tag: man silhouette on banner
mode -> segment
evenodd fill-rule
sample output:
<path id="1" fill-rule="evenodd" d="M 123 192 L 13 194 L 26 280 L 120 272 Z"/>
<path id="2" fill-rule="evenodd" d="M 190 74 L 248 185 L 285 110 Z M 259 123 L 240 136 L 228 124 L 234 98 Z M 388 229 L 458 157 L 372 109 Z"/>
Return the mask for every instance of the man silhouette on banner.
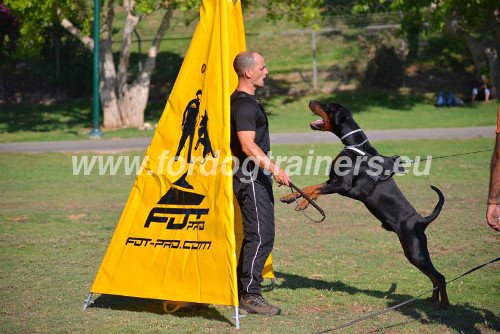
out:
<path id="1" fill-rule="evenodd" d="M 188 137 L 189 137 L 189 145 L 187 161 L 191 164 L 191 151 L 192 147 L 193 139 L 195 132 L 196 125 L 199 112 L 200 102 L 202 91 L 198 90 L 196 93 L 196 98 L 190 101 L 187 105 L 183 114 L 182 129 L 182 134 L 174 161 L 177 161 Z"/>
<path id="2" fill-rule="evenodd" d="M 203 158 L 203 162 L 205 162 L 207 154 L 211 154 L 213 158 L 214 157 L 215 157 L 211 144 L 211 143 L 208 132 L 208 115 L 205 109 L 205 113 L 202 117 L 198 131 L 198 140 L 196 144 L 195 149 L 196 150 L 198 149 L 200 142 L 203 146 L 203 150 L 202 154 Z"/>

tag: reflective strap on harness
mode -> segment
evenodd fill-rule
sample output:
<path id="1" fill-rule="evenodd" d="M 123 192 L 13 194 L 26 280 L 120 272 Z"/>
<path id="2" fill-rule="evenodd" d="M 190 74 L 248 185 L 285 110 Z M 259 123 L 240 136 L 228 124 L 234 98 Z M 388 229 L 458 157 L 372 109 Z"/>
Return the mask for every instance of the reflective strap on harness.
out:
<path id="1" fill-rule="evenodd" d="M 362 129 L 357 129 L 355 130 L 354 130 L 346 134 L 340 138 L 342 140 L 351 135 L 358 132 L 363 131 Z"/>
<path id="2" fill-rule="evenodd" d="M 347 147 L 357 147 L 362 145 L 368 141 L 368 139 L 362 129 L 357 129 L 352 131 L 351 131 L 341 137 L 340 138 L 341 142 Z"/>
<path id="3" fill-rule="evenodd" d="M 369 140 L 367 139 L 364 140 L 364 141 L 358 144 L 346 146 L 348 148 L 352 148 L 363 145 L 364 144 Z"/>
<path id="4" fill-rule="evenodd" d="M 365 152 L 353 146 L 346 146 L 345 149 L 348 149 L 353 151 L 363 156 L 367 155 L 366 154 Z"/>

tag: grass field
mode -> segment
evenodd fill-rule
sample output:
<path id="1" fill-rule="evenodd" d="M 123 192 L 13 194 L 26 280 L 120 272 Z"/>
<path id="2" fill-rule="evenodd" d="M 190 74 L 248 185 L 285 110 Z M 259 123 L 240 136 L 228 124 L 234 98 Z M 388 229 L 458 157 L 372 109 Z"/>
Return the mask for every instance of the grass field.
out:
<path id="1" fill-rule="evenodd" d="M 0 333 L 234 333 L 231 307 L 215 306 L 168 315 L 162 313 L 160 301 L 99 295 L 93 307 L 84 312 L 81 308 L 130 191 L 134 178 L 120 174 L 113 176 L 72 176 L 71 154 L 50 153 L 46 154 L 3 154 L 0 158 L 0 185 L 3 190 L 0 205 Z M 242 333 L 311 333 L 331 328 L 367 314 L 407 300 L 431 288 L 429 280 L 405 260 L 395 235 L 385 231 L 360 203 L 336 195 L 318 199 L 328 218 L 321 224 L 313 224 L 290 206 L 277 203 L 277 236 L 274 253 L 277 282 L 275 290 L 266 282 L 264 296 L 283 308 L 283 314 L 276 317 L 249 316 L 242 319 Z M 498 257 L 500 250 L 500 237 L 486 225 L 484 216 L 491 152 L 486 152 L 432 161 L 430 176 L 397 176 L 398 184 L 420 213 L 428 215 L 438 199 L 428 185 L 437 185 L 447 197 L 441 216 L 426 229 L 431 255 L 436 268 L 451 279 L 480 264 Z M 382 316 L 362 322 L 340 332 L 347 333 L 492 333 L 500 331 L 500 295 L 499 264 L 495 263 L 450 284 L 447 288 L 452 306 L 444 311 L 422 299 Z M 376 145 L 383 155 L 443 155 L 492 149 L 493 139 L 474 140 L 381 142 Z M 273 146 L 273 154 L 306 156 L 311 149 L 318 155 L 335 155 L 340 145 Z M 294 182 L 300 186 L 322 182 L 325 176 L 293 176 Z M 290 190 L 274 188 L 277 198 Z M 143 152 L 129 152 L 134 156 Z"/>
<path id="2" fill-rule="evenodd" d="M 405 128 L 424 128 L 482 126 L 494 125 L 496 121 L 497 101 L 455 108 L 437 108 L 424 98 L 395 93 L 379 92 L 348 92 L 328 95 L 309 95 L 295 98 L 288 96 L 275 95 L 265 100 L 266 110 L 268 114 L 271 132 L 309 132 L 309 123 L 317 117 L 307 108 L 310 99 L 316 99 L 323 102 L 334 101 L 343 103 L 356 113 L 356 119 L 366 130 Z M 0 106 L 0 142 L 71 140 L 86 139 L 91 126 L 91 100 L 82 100 L 77 102 L 47 106 Z M 122 129 L 114 131 L 105 131 L 104 138 L 124 138 L 152 136 L 152 131 L 142 131 L 135 129 Z M 145 119 L 154 125 L 159 119 L 167 101 L 154 101 L 149 103 L 146 113 Z"/>

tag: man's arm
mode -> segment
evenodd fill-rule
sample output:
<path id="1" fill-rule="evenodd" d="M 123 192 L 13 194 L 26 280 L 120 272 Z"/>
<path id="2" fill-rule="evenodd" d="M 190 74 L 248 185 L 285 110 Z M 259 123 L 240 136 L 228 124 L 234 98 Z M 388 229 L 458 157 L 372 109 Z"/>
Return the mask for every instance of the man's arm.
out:
<path id="1" fill-rule="evenodd" d="M 255 142 L 255 131 L 238 131 L 237 135 L 241 145 L 243 153 L 257 163 L 260 167 L 265 169 L 272 173 L 273 176 L 278 183 L 283 184 L 289 186 L 290 179 L 286 172 L 277 165 L 273 163 Z"/>
<path id="2" fill-rule="evenodd" d="M 500 209 L 498 199 L 500 195 L 500 134 L 497 133 L 496 138 L 496 142 L 494 151 L 491 163 L 491 168 L 488 200 L 487 211 L 486 216 L 488 224 L 495 230 L 500 231 Z"/>

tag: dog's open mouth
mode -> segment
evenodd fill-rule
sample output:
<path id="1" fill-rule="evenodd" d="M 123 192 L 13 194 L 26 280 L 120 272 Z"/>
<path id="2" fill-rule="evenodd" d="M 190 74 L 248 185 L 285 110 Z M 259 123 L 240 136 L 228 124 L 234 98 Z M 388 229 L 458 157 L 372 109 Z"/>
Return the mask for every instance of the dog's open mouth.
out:
<path id="1" fill-rule="evenodd" d="M 309 109 L 315 114 L 321 118 L 317 120 L 310 123 L 310 126 L 312 130 L 320 131 L 324 131 L 329 130 L 329 123 L 327 118 L 327 114 L 325 112 L 325 106 L 318 102 L 313 100 L 311 100 L 309 104 Z"/>
<path id="2" fill-rule="evenodd" d="M 325 123 L 323 119 L 319 119 L 310 123 L 310 127 L 314 130 L 323 130 L 324 128 Z"/>

